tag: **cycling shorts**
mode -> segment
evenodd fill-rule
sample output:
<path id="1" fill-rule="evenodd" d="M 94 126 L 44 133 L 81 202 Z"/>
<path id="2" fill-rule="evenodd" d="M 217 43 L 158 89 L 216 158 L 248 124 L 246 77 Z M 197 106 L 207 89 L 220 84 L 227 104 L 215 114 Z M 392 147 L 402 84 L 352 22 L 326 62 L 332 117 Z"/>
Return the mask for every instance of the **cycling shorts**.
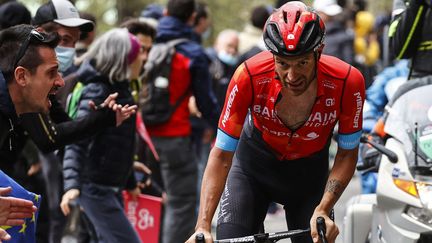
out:
<path id="1" fill-rule="evenodd" d="M 309 222 L 315 208 L 320 202 L 328 176 L 329 167 L 328 160 L 329 141 L 324 149 L 306 158 L 287 161 L 280 161 L 261 139 L 259 130 L 249 128 L 243 130 L 220 202 L 220 208 L 217 226 L 217 239 L 223 239 L 250 235 L 260 232 L 270 202 L 276 202 L 282 204 L 285 210 L 287 225 L 289 229 L 305 229 L 310 227 Z M 292 243 L 305 242 L 312 242 L 311 236 L 292 238 Z"/>

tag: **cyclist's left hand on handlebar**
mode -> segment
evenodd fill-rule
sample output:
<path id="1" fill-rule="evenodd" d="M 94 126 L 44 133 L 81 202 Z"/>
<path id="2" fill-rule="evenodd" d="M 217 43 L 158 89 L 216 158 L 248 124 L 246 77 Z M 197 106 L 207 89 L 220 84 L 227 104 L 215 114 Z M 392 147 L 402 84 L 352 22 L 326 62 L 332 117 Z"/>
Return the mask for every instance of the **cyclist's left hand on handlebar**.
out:
<path id="1" fill-rule="evenodd" d="M 326 230 L 326 234 L 327 242 L 330 243 L 334 243 L 336 238 L 339 234 L 339 230 L 334 221 L 327 216 L 325 212 L 315 211 L 310 221 L 311 233 L 312 238 L 314 243 L 322 242 L 321 241 L 321 240 L 318 233 L 316 224 L 317 220 L 317 218 L 321 216 L 325 219 Z"/>
<path id="2" fill-rule="evenodd" d="M 196 241 L 196 237 L 198 234 L 202 234 L 204 235 L 205 243 L 213 243 L 212 234 L 211 236 L 210 232 L 203 230 L 198 230 L 185 242 L 188 243 L 199 243 Z"/>

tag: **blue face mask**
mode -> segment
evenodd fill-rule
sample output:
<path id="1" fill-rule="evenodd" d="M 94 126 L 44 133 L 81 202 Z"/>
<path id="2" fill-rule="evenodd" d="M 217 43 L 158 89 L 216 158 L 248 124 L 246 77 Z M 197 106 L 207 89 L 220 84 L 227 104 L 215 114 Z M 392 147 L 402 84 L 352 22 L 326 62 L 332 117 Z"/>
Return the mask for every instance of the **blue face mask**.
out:
<path id="1" fill-rule="evenodd" d="M 218 52 L 218 58 L 224 63 L 228 65 L 232 66 L 236 65 L 238 61 L 238 57 L 234 56 L 230 54 L 225 51 L 222 51 Z"/>
<path id="2" fill-rule="evenodd" d="M 203 41 L 204 41 L 210 38 L 211 34 L 211 29 L 209 26 L 206 31 L 201 34 L 201 37 Z"/>
<path id="3" fill-rule="evenodd" d="M 75 48 L 74 48 L 58 46 L 55 48 L 56 56 L 57 54 L 57 59 L 59 63 L 59 72 L 62 73 L 66 71 L 73 63 L 75 55 Z"/>

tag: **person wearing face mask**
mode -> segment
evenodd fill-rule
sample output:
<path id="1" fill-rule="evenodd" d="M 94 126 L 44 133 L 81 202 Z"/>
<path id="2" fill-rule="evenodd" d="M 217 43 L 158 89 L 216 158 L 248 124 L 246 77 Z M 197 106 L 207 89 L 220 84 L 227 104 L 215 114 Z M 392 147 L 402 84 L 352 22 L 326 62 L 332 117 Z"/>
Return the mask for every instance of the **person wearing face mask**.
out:
<path id="1" fill-rule="evenodd" d="M 222 106 L 225 99 L 225 94 L 230 80 L 232 75 L 237 67 L 238 57 L 239 36 L 238 32 L 232 29 L 225 29 L 219 33 L 212 48 L 207 48 L 206 52 L 211 59 L 210 70 L 212 77 L 213 83 L 213 87 L 218 100 Z"/>
<path id="2" fill-rule="evenodd" d="M 59 72 L 66 76 L 68 69 L 72 66 L 75 55 L 75 45 L 79 38 L 81 32 L 91 32 L 94 28 L 94 23 L 89 20 L 80 18 L 79 14 L 73 4 L 66 0 L 53 0 L 43 5 L 37 10 L 36 14 L 32 20 L 32 24 L 36 26 L 41 30 L 47 32 L 57 32 L 61 39 L 59 44 L 55 49 L 59 63 Z"/>
<path id="3" fill-rule="evenodd" d="M 36 137 L 44 141 L 36 143 L 40 151 L 38 160 L 40 163 L 33 164 L 28 173 L 35 173 L 42 169 L 47 194 L 44 198 L 48 201 L 49 218 L 49 234 L 47 242 L 60 242 L 64 227 L 66 223 L 66 219 L 61 212 L 59 205 L 63 186 L 62 185 L 61 150 L 64 145 L 77 141 L 97 133 L 105 128 L 118 126 L 136 110 L 136 106 L 124 106 L 116 104 L 115 99 L 119 94 L 112 94 L 101 104 L 93 102 L 91 105 L 94 111 L 82 119 L 72 120 L 67 114 L 55 95 L 49 95 L 51 106 L 48 113 L 27 113 L 22 115 L 21 124 L 31 137 Z M 56 32 L 60 37 L 60 42 L 55 50 L 60 73 L 64 76 L 68 74 L 68 69 L 72 64 L 75 54 L 75 45 L 79 38 L 81 32 L 91 31 L 94 27 L 93 21 L 81 19 L 75 6 L 69 0 L 53 0 L 40 6 L 32 20 L 32 24 L 40 31 L 49 33 Z M 52 153 L 56 149 L 60 149 L 58 153 Z M 36 128 L 47 128 L 45 129 L 35 129 Z M 41 233 L 45 235 L 46 231 Z"/>
<path id="4" fill-rule="evenodd" d="M 64 179 L 64 193 L 61 204 L 62 211 L 67 216 L 70 212 L 69 202 L 79 197 L 79 203 L 95 228 L 98 242 L 120 242 L 137 243 L 141 241 L 127 218 L 122 205 L 122 190 L 128 190 L 135 198 L 140 192 L 132 170 L 135 139 L 135 115 L 119 127 L 106 129 L 88 139 L 66 146 L 63 165 Z M 101 99 L 112 91 L 119 93 L 118 101 L 125 106 L 134 102 L 130 89 L 130 79 L 138 75 L 143 63 L 143 59 L 140 52 L 141 46 L 138 38 L 131 34 L 124 28 L 115 28 L 100 36 L 83 56 L 84 60 L 83 65 L 87 65 L 88 72 L 81 78 L 84 85 L 78 107 L 77 118 L 85 116 L 92 112 L 88 104 L 88 100 Z"/>

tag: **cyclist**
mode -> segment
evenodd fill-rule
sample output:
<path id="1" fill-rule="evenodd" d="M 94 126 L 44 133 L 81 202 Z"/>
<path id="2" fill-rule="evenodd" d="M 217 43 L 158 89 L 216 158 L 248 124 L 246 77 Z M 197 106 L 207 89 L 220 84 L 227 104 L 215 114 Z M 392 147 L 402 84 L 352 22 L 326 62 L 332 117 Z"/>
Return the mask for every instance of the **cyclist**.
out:
<path id="1" fill-rule="evenodd" d="M 333 243 L 338 233 L 338 228 L 328 215 L 349 182 L 355 170 L 358 148 L 362 125 L 362 110 L 364 98 L 364 79 L 358 70 L 339 59 L 321 54 L 325 32 L 324 24 L 315 11 L 297 0 L 287 3 L 273 13 L 266 22 L 263 37 L 268 51 L 264 51 L 249 59 L 239 66 L 230 82 L 224 107 L 219 122 L 216 144 L 210 154 L 202 185 L 199 214 L 195 234 L 191 236 L 187 242 L 194 242 L 196 233 L 204 233 L 207 242 L 211 242 L 211 221 L 220 198 L 220 206 L 216 236 L 220 239 L 238 237 L 258 233 L 266 215 L 268 204 L 273 201 L 284 205 L 288 229 L 298 229 L 311 227 L 311 235 L 315 242 L 319 242 L 315 223 L 317 217 L 322 216 L 326 222 L 328 240 Z M 339 121 L 338 138 L 338 148 L 333 167 L 329 173 L 329 144 L 333 128 Z M 311 236 L 292 238 L 293 243 L 312 242 Z"/>

